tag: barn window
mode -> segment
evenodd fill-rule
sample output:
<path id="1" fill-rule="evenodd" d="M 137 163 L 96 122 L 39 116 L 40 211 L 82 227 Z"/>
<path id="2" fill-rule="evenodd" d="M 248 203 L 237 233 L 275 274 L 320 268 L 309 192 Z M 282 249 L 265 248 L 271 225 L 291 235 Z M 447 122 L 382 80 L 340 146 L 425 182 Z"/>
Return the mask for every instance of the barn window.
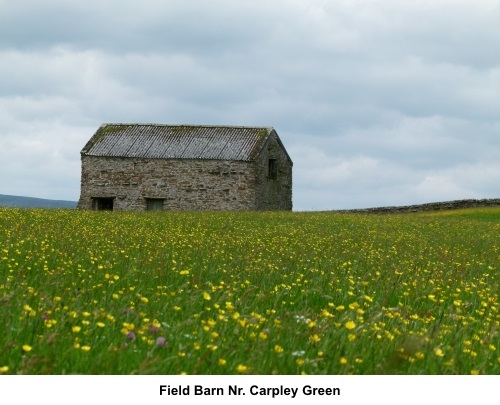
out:
<path id="1" fill-rule="evenodd" d="M 270 158 L 268 164 L 268 177 L 271 178 L 276 178 L 277 176 L 277 159 L 273 158 Z"/>
<path id="2" fill-rule="evenodd" d="M 97 198 L 93 198 L 92 206 L 94 210 L 113 210 L 114 197 L 99 197 Z"/>
<path id="3" fill-rule="evenodd" d="M 146 209 L 149 211 L 159 211 L 163 210 L 163 205 L 164 199 L 154 198 L 147 198 L 146 201 Z"/>

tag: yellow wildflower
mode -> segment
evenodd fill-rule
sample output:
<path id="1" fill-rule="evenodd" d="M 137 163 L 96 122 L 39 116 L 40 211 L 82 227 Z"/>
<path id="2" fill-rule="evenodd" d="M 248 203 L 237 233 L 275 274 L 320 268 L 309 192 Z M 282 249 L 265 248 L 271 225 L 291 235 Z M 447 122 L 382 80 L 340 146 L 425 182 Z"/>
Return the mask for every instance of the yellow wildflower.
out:
<path id="1" fill-rule="evenodd" d="M 236 369 L 238 373 L 244 373 L 248 371 L 248 366 L 247 366 L 240 364 L 239 364 Z"/>
<path id="2" fill-rule="evenodd" d="M 345 323 L 345 327 L 349 330 L 351 330 L 355 328 L 356 326 L 356 324 L 352 321 L 348 321 Z"/>
<path id="3" fill-rule="evenodd" d="M 320 338 L 317 334 L 313 334 L 315 335 L 310 336 L 310 341 L 314 343 L 316 343 L 320 341 L 321 340 Z"/>
<path id="4" fill-rule="evenodd" d="M 444 355 L 443 351 L 441 350 L 443 349 L 437 348 L 434 350 L 434 354 L 439 357 L 443 357 Z"/>

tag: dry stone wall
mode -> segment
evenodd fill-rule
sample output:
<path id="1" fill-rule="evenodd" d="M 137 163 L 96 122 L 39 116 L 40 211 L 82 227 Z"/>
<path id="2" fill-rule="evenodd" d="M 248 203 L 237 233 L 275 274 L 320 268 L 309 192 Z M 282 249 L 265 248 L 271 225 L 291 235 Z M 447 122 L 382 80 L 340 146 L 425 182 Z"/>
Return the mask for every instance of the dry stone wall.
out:
<path id="1" fill-rule="evenodd" d="M 397 213 L 409 213 L 433 211 L 459 209 L 481 207 L 500 206 L 500 199 L 463 199 L 465 200 L 460 200 L 441 202 L 422 204 L 417 205 L 399 206 L 379 207 L 363 209 L 341 210 L 337 210 L 337 212 L 356 213 L 386 214 Z"/>

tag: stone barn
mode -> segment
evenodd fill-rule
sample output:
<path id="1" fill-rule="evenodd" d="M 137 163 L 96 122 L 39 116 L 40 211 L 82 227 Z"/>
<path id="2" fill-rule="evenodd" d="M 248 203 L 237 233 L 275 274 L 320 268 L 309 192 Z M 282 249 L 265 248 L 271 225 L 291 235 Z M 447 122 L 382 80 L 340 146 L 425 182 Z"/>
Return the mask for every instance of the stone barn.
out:
<path id="1" fill-rule="evenodd" d="M 126 124 L 103 124 L 91 138 L 81 151 L 81 191 L 78 209 L 107 210 L 292 210 L 292 161 L 273 127 L 207 126 L 187 125 Z"/>

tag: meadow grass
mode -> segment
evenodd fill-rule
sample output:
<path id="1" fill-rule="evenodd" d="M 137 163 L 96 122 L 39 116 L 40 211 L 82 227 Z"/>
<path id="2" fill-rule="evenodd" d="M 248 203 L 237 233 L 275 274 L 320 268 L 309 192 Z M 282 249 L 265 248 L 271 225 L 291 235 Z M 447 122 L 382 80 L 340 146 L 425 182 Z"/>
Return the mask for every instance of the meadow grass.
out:
<path id="1" fill-rule="evenodd" d="M 374 215 L 327 212 L 183 212 L 140 213 L 18 209 L 0 208 L 0 374 L 407 374 L 500 374 L 499 255 L 500 208 L 462 210 L 423 214 Z"/>

